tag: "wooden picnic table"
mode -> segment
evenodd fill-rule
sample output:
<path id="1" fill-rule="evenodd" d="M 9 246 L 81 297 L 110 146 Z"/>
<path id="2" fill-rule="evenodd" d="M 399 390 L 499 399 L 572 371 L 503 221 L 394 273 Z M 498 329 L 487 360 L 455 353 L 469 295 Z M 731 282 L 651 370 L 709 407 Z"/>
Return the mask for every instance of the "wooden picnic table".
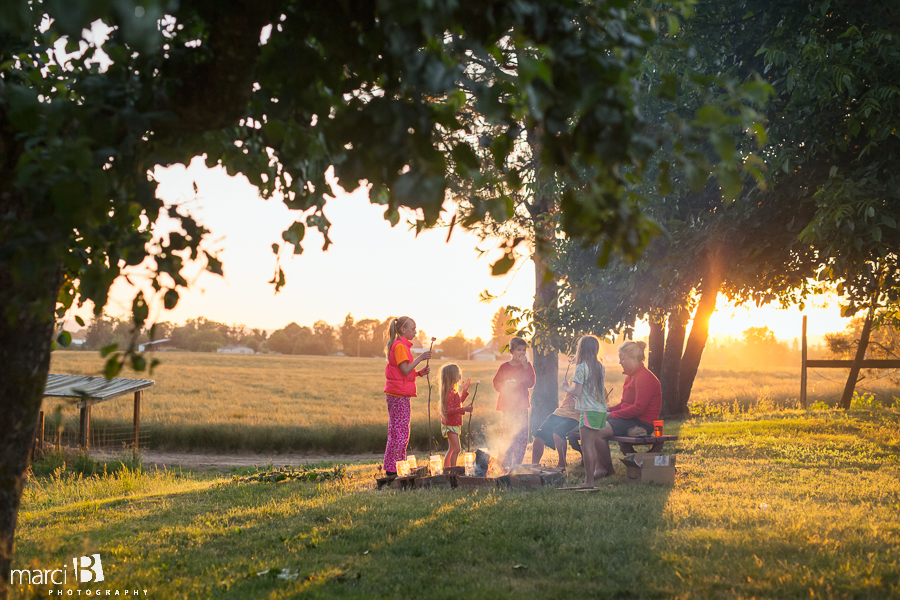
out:
<path id="1" fill-rule="evenodd" d="M 611 442 L 619 442 L 623 454 L 635 453 L 634 445 L 651 445 L 649 452 L 658 453 L 662 451 L 664 443 L 668 441 L 677 441 L 679 436 L 673 435 L 651 436 L 640 436 L 636 437 L 630 436 L 612 436 L 606 439 Z"/>

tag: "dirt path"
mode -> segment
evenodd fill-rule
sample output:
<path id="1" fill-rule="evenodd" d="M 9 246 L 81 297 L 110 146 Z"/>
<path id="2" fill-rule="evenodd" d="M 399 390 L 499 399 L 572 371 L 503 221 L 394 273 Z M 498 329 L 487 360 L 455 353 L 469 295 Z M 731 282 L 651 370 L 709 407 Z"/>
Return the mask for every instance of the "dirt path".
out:
<path id="1" fill-rule="evenodd" d="M 163 452 L 146 450 L 142 452 L 143 463 L 145 467 L 171 468 L 179 467 L 187 469 L 228 471 L 233 467 L 250 467 L 257 466 L 261 468 L 271 464 L 278 468 L 286 465 L 297 466 L 309 463 L 317 463 L 324 460 L 348 463 L 370 462 L 380 462 L 384 456 L 380 454 L 344 454 L 340 455 L 328 454 L 216 454 L 177 452 Z"/>

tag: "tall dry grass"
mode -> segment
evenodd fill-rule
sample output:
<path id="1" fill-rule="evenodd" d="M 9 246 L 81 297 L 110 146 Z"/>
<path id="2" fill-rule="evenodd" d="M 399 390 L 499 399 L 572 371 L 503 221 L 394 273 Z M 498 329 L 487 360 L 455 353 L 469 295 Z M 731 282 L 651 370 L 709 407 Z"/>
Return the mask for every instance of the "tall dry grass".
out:
<path id="1" fill-rule="evenodd" d="M 277 451 L 380 452 L 385 446 L 387 415 L 383 392 L 384 359 L 368 358 L 255 355 L 247 356 L 179 352 L 156 354 L 163 362 L 153 375 L 156 385 L 144 394 L 142 425 L 149 433 L 149 447 L 173 449 L 211 449 L 227 451 Z M 724 409 L 729 412 L 768 411 L 799 406 L 799 367 L 758 370 L 709 367 L 700 369 L 691 399 L 709 412 Z M 495 410 L 497 395 L 490 382 L 501 362 L 454 361 L 461 366 L 464 376 L 480 381 L 472 424 L 475 444 L 498 435 L 500 414 Z M 53 353 L 51 372 L 99 376 L 104 361 L 94 352 L 58 351 Z M 132 418 L 132 402 L 126 397 L 94 406 L 91 423 L 95 429 L 128 427 Z M 809 382 L 809 402 L 835 403 L 843 389 L 842 370 L 812 370 Z M 420 451 L 428 448 L 427 406 L 428 388 L 424 379 L 418 379 L 418 397 L 412 403 L 411 447 Z M 887 377 L 874 382 L 864 380 L 860 387 L 874 392 L 884 405 L 900 393 Z M 624 377 L 618 364 L 607 364 L 607 387 L 612 387 L 611 404 L 619 402 Z M 432 361 L 432 429 L 439 442 L 438 386 L 435 381 L 443 361 Z M 77 411 L 69 404 L 63 413 L 67 429 L 77 430 Z M 46 398 L 43 410 L 49 413 L 61 402 Z M 122 377 L 150 378 L 146 373 L 123 372 Z M 566 371 L 564 362 L 559 371 L 560 381 Z"/>

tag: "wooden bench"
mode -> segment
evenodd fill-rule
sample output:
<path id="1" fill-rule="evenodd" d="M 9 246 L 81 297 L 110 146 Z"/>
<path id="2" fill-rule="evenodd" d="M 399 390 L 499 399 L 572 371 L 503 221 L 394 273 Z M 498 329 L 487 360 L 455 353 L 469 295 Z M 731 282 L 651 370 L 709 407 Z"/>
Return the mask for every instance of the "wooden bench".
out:
<path id="1" fill-rule="evenodd" d="M 634 445 L 641 446 L 649 445 L 652 447 L 647 451 L 653 453 L 661 453 L 665 442 L 678 440 L 678 436 L 674 435 L 663 435 L 661 436 L 642 436 L 638 437 L 626 436 L 612 436 L 606 439 L 610 442 L 618 442 L 621 450 L 623 454 L 635 453 Z"/>
<path id="2" fill-rule="evenodd" d="M 623 454 L 635 453 L 634 446 L 652 446 L 647 452 L 658 453 L 662 451 L 664 443 L 668 441 L 677 441 L 679 436 L 673 435 L 665 435 L 657 437 L 652 435 L 635 437 L 631 436 L 612 436 L 606 439 L 609 442 L 618 442 Z M 578 450 L 572 442 L 575 441 L 580 444 L 580 431 L 576 428 L 571 431 L 567 436 L 569 442 L 574 449 Z"/>

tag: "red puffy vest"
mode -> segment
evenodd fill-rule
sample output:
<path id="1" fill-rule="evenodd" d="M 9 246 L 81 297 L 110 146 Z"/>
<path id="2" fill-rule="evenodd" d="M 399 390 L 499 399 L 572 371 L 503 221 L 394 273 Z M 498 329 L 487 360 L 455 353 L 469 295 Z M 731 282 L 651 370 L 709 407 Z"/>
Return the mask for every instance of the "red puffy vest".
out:
<path id="1" fill-rule="evenodd" d="M 386 383 L 385 384 L 384 393 L 390 395 L 400 397 L 408 396 L 411 397 L 416 397 L 416 385 L 415 381 L 417 374 L 415 369 L 411 371 L 408 375 L 404 375 L 400 369 L 395 356 L 395 349 L 398 344 L 403 343 L 411 356 L 412 341 L 400 336 L 391 346 L 388 356 L 388 363 L 385 368 Z"/>

